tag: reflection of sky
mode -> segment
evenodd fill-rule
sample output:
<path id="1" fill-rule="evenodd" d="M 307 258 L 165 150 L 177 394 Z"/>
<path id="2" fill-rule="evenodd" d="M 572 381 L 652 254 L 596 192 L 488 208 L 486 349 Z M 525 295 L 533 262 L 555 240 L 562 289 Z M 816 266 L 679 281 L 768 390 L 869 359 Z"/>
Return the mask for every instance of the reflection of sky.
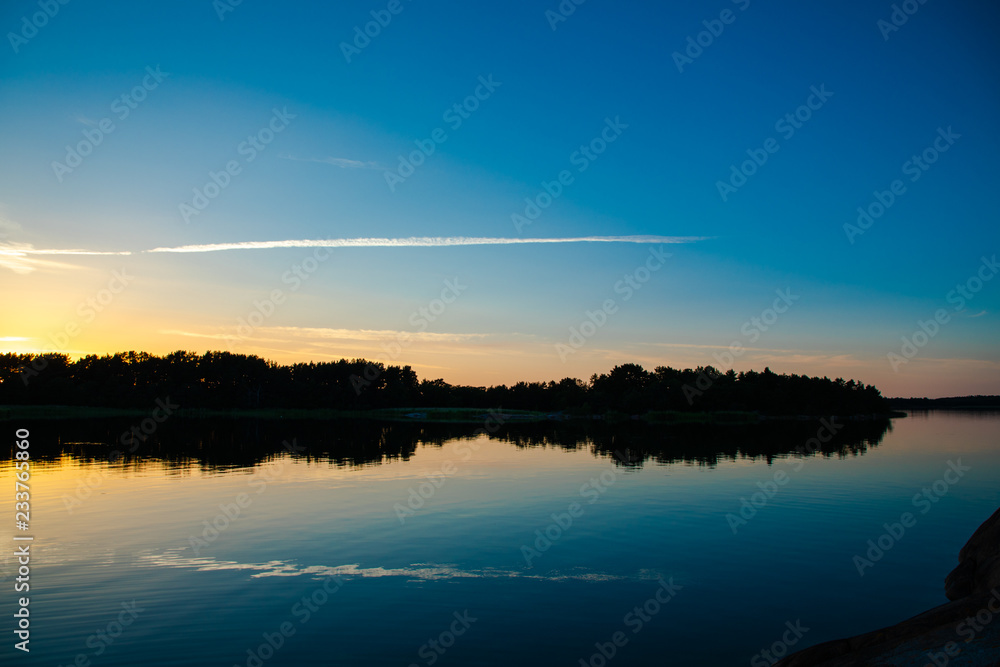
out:
<path id="1" fill-rule="evenodd" d="M 313 542 L 328 543 L 341 555 L 314 559 L 312 563 L 358 564 L 361 571 L 402 571 L 416 563 L 448 564 L 464 571 L 509 571 L 519 558 L 517 548 L 573 501 L 583 505 L 579 534 L 597 531 L 604 520 L 616 525 L 615 512 L 647 511 L 682 517 L 732 511 L 733 498 L 754 492 L 756 481 L 770 479 L 777 470 L 790 472 L 789 496 L 819 499 L 831 488 L 844 497 L 844 507 L 882 501 L 934 481 L 949 459 L 980 462 L 995 457 L 995 417 L 919 413 L 897 420 L 881 445 L 858 457 L 777 457 L 770 468 L 761 460 L 721 460 L 714 467 L 692 464 L 658 465 L 649 460 L 642 468 L 624 468 L 583 448 L 569 451 L 556 447 L 521 448 L 486 438 L 446 442 L 443 446 L 419 445 L 410 459 L 352 468 L 284 455 L 255 467 L 212 470 L 195 464 L 175 465 L 160 461 L 143 461 L 141 468 L 84 463 L 66 454 L 55 463 L 34 462 L 33 491 L 34 528 L 52 536 L 37 547 L 70 556 L 82 544 L 113 553 L 112 545 L 127 545 L 137 553 L 194 556 L 178 550 L 242 493 L 246 507 L 220 540 L 212 549 L 263 540 L 271 533 L 286 534 L 289 520 Z M 487 543 L 516 542 L 506 558 L 468 561 L 443 554 L 419 535 L 439 530 L 448 536 L 471 530 Z M 294 564 L 311 561 L 281 553 L 267 559 L 223 557 L 223 551 L 198 554 L 221 561 L 250 564 L 271 561 Z M 431 476 L 441 485 L 401 523 L 395 506 L 406 506 L 415 490 L 429 491 Z M 591 505 L 593 484 L 603 475 L 613 480 Z M 393 545 L 391 560 L 379 560 L 378 540 Z M 544 570 L 566 568 L 547 555 L 540 561 Z M 476 554 L 476 544 L 460 544 L 456 553 Z M 0 464 L 2 475 L 11 476 L 10 462 Z M 2 498 L 0 506 L 13 510 L 12 499 Z M 294 543 L 307 547 L 309 542 L 295 536 Z M 605 573 L 626 576 L 630 573 L 617 569 Z M 359 539 L 341 540 L 335 536 L 356 535 Z"/>
<path id="2" fill-rule="evenodd" d="M 592 505 L 581 494 L 582 488 L 614 465 L 584 449 L 525 448 L 483 439 L 467 460 L 452 441 L 441 447 L 420 445 L 410 460 L 351 468 L 286 456 L 248 469 L 216 471 L 149 460 L 139 469 L 84 463 L 68 455 L 53 463 L 34 462 L 32 485 L 33 582 L 40 624 L 60 636 L 39 649 L 54 664 L 67 664 L 89 636 L 132 598 L 148 610 L 106 665 L 134 664 L 152 648 L 184 636 L 186 645 L 213 657 L 212 664 L 234 664 L 252 642 L 287 618 L 296 603 L 332 575 L 345 582 L 289 650 L 288 664 L 307 664 L 336 631 L 343 651 L 409 658 L 454 610 L 470 609 L 483 620 L 469 636 L 469 650 L 502 651 L 511 636 L 537 635 L 551 653 L 532 654 L 526 664 L 550 664 L 575 646 L 589 647 L 621 626 L 622 615 L 651 596 L 659 576 L 683 586 L 666 610 L 664 625 L 635 643 L 633 663 L 623 654 L 621 664 L 646 664 L 665 651 L 718 651 L 729 665 L 744 651 L 749 658 L 786 620 L 799 618 L 811 628 L 809 643 L 889 625 L 945 601 L 941 583 L 971 532 L 997 508 L 1000 467 L 996 415 L 935 413 L 897 419 L 881 444 L 859 456 L 721 460 L 715 466 L 647 463 L 619 474 Z M 862 578 L 850 560 L 905 511 L 915 512 L 918 523 Z M 725 519 L 781 470 L 789 480 L 734 536 Z M 912 497 L 941 478 L 951 460 L 971 468 L 925 515 L 913 506 Z M 401 524 L 393 508 L 450 460 L 455 473 Z M 521 552 L 575 501 L 584 512 L 528 566 Z M 244 493 L 241 513 L 196 552 L 193 541 Z M 13 515 L 12 496 L 0 496 L 0 514 Z M 11 462 L 0 464 L 0 484 L 13 479 Z M 727 628 L 726 646 L 714 645 L 720 628 Z M 79 493 L 81 497 L 70 514 L 64 502 Z M 190 649 L 163 647 L 167 657 Z"/>
<path id="3" fill-rule="evenodd" d="M 613 581 L 626 579 L 619 576 L 593 572 L 541 575 L 515 570 L 502 570 L 493 568 L 469 570 L 449 565 L 427 564 L 415 564 L 401 568 L 363 568 L 356 564 L 333 566 L 302 566 L 291 562 L 279 561 L 270 561 L 266 563 L 240 563 L 232 561 L 220 561 L 213 558 L 185 557 L 179 553 L 152 554 L 141 557 L 141 561 L 157 567 L 187 568 L 199 571 L 218 571 L 231 570 L 252 572 L 251 578 L 308 576 L 315 579 L 336 578 L 368 578 L 397 577 L 413 580 L 443 580 L 469 578 L 497 579 L 521 578 L 554 581 Z M 636 579 L 657 579 L 656 575 L 646 573 Z"/>

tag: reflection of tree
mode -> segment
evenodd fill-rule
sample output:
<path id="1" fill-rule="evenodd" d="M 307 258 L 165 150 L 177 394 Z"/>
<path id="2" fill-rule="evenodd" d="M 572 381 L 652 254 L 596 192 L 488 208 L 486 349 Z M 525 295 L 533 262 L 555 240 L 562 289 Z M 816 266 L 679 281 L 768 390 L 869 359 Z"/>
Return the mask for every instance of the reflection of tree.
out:
<path id="1" fill-rule="evenodd" d="M 888 404 L 875 387 L 849 380 L 774 374 L 771 370 L 723 373 L 709 366 L 682 370 L 660 366 L 649 372 L 635 363 L 616 366 L 607 374 L 596 374 L 587 382 L 572 377 L 550 382 L 526 382 L 489 387 L 453 386 L 440 379 L 421 381 L 409 366 L 387 366 L 361 359 L 282 366 L 256 356 L 217 352 L 196 353 L 180 351 L 160 357 L 137 351 L 99 357 L 91 355 L 72 362 L 66 355 L 0 355 L 0 405 L 63 405 L 117 407 L 147 407 L 164 396 L 187 408 L 246 409 L 269 408 L 328 408 L 348 410 L 400 407 L 463 407 L 570 412 L 576 414 L 609 413 L 642 414 L 652 411 L 754 411 L 767 415 L 871 414 L 888 412 Z"/>
<path id="2" fill-rule="evenodd" d="M 790 455 L 809 455 L 808 441 L 816 436 L 822 424 L 817 420 L 781 420 L 749 425 L 707 425 L 681 424 L 666 426 L 655 426 L 633 421 L 611 424 L 600 423 L 577 425 L 572 422 L 561 423 L 532 433 L 525 433 L 525 428 L 536 425 L 518 425 L 498 432 L 496 436 L 520 447 L 555 446 L 571 449 L 586 447 L 596 455 L 608 456 L 623 464 L 639 465 L 648 460 L 665 463 L 685 462 L 713 466 L 722 461 L 742 458 L 771 460 Z M 891 427 L 889 420 L 857 420 L 837 423 L 843 425 L 828 443 L 820 443 L 817 455 L 842 457 L 863 455 L 871 447 L 878 446 Z"/>
<path id="3" fill-rule="evenodd" d="M 130 431 L 134 418 L 76 419 L 24 423 L 32 434 L 32 456 L 43 460 L 69 453 L 85 460 L 106 461 L 113 451 L 122 452 L 124 466 L 139 467 L 151 460 L 199 464 L 208 469 L 252 465 L 284 455 L 288 450 L 282 443 L 293 441 L 305 449 L 294 456 L 341 466 L 363 466 L 410 458 L 420 443 L 439 447 L 449 441 L 476 437 L 484 428 L 473 424 L 382 422 L 371 420 L 336 420 L 189 418 L 171 417 L 132 451 L 121 443 L 121 434 Z M 771 460 L 796 453 L 819 430 L 820 422 L 808 421 L 767 421 L 749 426 L 689 425 L 655 426 L 632 420 L 618 424 L 576 422 L 519 423 L 502 425 L 488 436 L 521 448 L 556 447 L 568 450 L 586 449 L 596 456 L 612 458 L 619 465 L 640 465 L 650 460 L 660 463 L 685 462 L 713 466 L 721 461 L 745 458 Z M 871 447 L 877 446 L 891 426 L 889 421 L 847 421 L 830 442 L 823 444 L 816 456 L 861 456 Z M 9 459 L 13 452 L 4 450 L 1 457 Z"/>

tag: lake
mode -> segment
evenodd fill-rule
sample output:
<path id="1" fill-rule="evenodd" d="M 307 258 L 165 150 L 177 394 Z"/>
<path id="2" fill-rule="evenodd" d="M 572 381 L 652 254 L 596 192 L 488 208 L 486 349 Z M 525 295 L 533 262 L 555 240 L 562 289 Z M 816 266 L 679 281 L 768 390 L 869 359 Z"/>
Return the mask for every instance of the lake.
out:
<path id="1" fill-rule="evenodd" d="M 0 655 L 5 665 L 274 665 L 764 665 L 788 651 L 892 624 L 946 601 L 942 584 L 968 537 L 1000 504 L 1000 413 L 931 411 L 885 422 L 770 422 L 753 426 L 650 426 L 639 423 L 431 424 L 304 420 L 195 419 L 171 417 L 124 454 L 108 454 L 141 418 L 3 421 L 11 441 L 17 428 L 29 428 L 32 458 L 30 531 L 14 531 L 13 464 L 6 446 L 0 464 L 3 556 L 0 560 L 5 620 Z M 13 594 L 15 535 L 31 535 L 30 593 Z M 18 595 L 30 595 L 30 654 L 15 650 L 12 615 Z"/>

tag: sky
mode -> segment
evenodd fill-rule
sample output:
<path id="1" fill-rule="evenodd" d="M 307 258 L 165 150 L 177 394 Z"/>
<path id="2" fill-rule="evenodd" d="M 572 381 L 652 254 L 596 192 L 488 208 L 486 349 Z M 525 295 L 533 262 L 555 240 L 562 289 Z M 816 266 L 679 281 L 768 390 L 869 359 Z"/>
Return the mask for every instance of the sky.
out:
<path id="1" fill-rule="evenodd" d="M 999 6 L 975 2 L 762 3 L 755 0 L 696 2 L 514 1 L 487 5 L 420 0 L 268 3 L 200 0 L 159 3 L 12 1 L 0 11 L 0 232 L 0 351 L 82 354 L 227 350 L 285 363 L 360 358 L 413 367 L 421 377 L 475 385 L 585 378 L 622 363 L 780 372 L 859 379 L 894 397 L 1000 394 L 998 235 Z"/>

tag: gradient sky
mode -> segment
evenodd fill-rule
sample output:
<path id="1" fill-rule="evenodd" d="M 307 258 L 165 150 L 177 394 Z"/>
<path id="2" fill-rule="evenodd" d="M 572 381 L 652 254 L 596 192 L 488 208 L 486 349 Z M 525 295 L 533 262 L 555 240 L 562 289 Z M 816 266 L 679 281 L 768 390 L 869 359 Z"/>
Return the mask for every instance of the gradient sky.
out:
<path id="1" fill-rule="evenodd" d="M 38 3 L 16 0 L 0 8 L 0 276 L 4 303 L 0 347 L 13 352 L 60 351 L 75 356 L 124 350 L 229 349 L 286 362 L 361 357 L 414 366 L 421 376 L 479 385 L 590 376 L 620 363 L 753 369 L 860 378 L 893 396 L 1000 393 L 1000 280 L 990 280 L 962 304 L 950 291 L 997 270 L 982 264 L 999 252 L 998 6 L 970 1 L 919 3 L 898 30 L 886 31 L 892 3 L 608 2 L 589 0 L 552 28 L 556 0 L 479 5 L 415 0 L 328 3 L 196 2 L 70 2 L 44 18 Z M 637 236 L 686 241 L 661 245 L 671 255 L 629 299 L 617 282 L 646 264 L 660 241 L 399 245 L 403 238 L 557 239 Z M 152 253 L 151 249 L 251 242 L 388 238 L 329 250 L 329 259 L 311 265 L 317 248 L 293 247 Z M 512 217 L 565 169 L 573 180 L 531 224 L 515 227 Z M 779 148 L 724 201 L 717 184 L 769 140 Z M 905 189 L 871 226 L 850 238 L 845 228 L 898 178 Z M 180 208 L 232 161 L 239 170 L 202 211 L 185 219 Z M 610 298 L 616 312 L 562 359 L 556 347 Z M 892 367 L 889 358 L 941 308 L 948 318 L 909 360 Z M 435 147 L 413 174 L 390 189 L 386 179 L 417 141 Z M 373 13 L 392 20 L 348 59 L 343 50 Z M 792 134 L 780 121 L 810 99 L 812 89 L 832 92 Z M 914 181 L 911 161 L 950 129 L 957 136 Z M 592 161 L 573 153 L 600 136 L 609 119 L 627 125 Z M 754 324 L 786 289 L 799 298 L 764 331 Z M 276 289 L 283 299 L 251 332 L 237 327 Z M 709 28 L 721 31 L 680 70 L 674 57 Z M 463 289 L 432 321 L 420 314 L 455 280 Z M 254 156 L 243 143 L 273 122 L 282 129 Z M 71 172 L 57 167 L 80 142 L 97 144 Z M 483 99 L 458 123 L 447 111 L 478 91 Z M 747 348 L 727 365 L 717 357 L 735 341 Z M 139 103 L 121 99 L 146 81 Z M 128 254 L 54 254 L 55 249 Z M 440 127 L 447 139 L 427 142 Z M 489 93 L 479 78 L 500 84 Z"/>

